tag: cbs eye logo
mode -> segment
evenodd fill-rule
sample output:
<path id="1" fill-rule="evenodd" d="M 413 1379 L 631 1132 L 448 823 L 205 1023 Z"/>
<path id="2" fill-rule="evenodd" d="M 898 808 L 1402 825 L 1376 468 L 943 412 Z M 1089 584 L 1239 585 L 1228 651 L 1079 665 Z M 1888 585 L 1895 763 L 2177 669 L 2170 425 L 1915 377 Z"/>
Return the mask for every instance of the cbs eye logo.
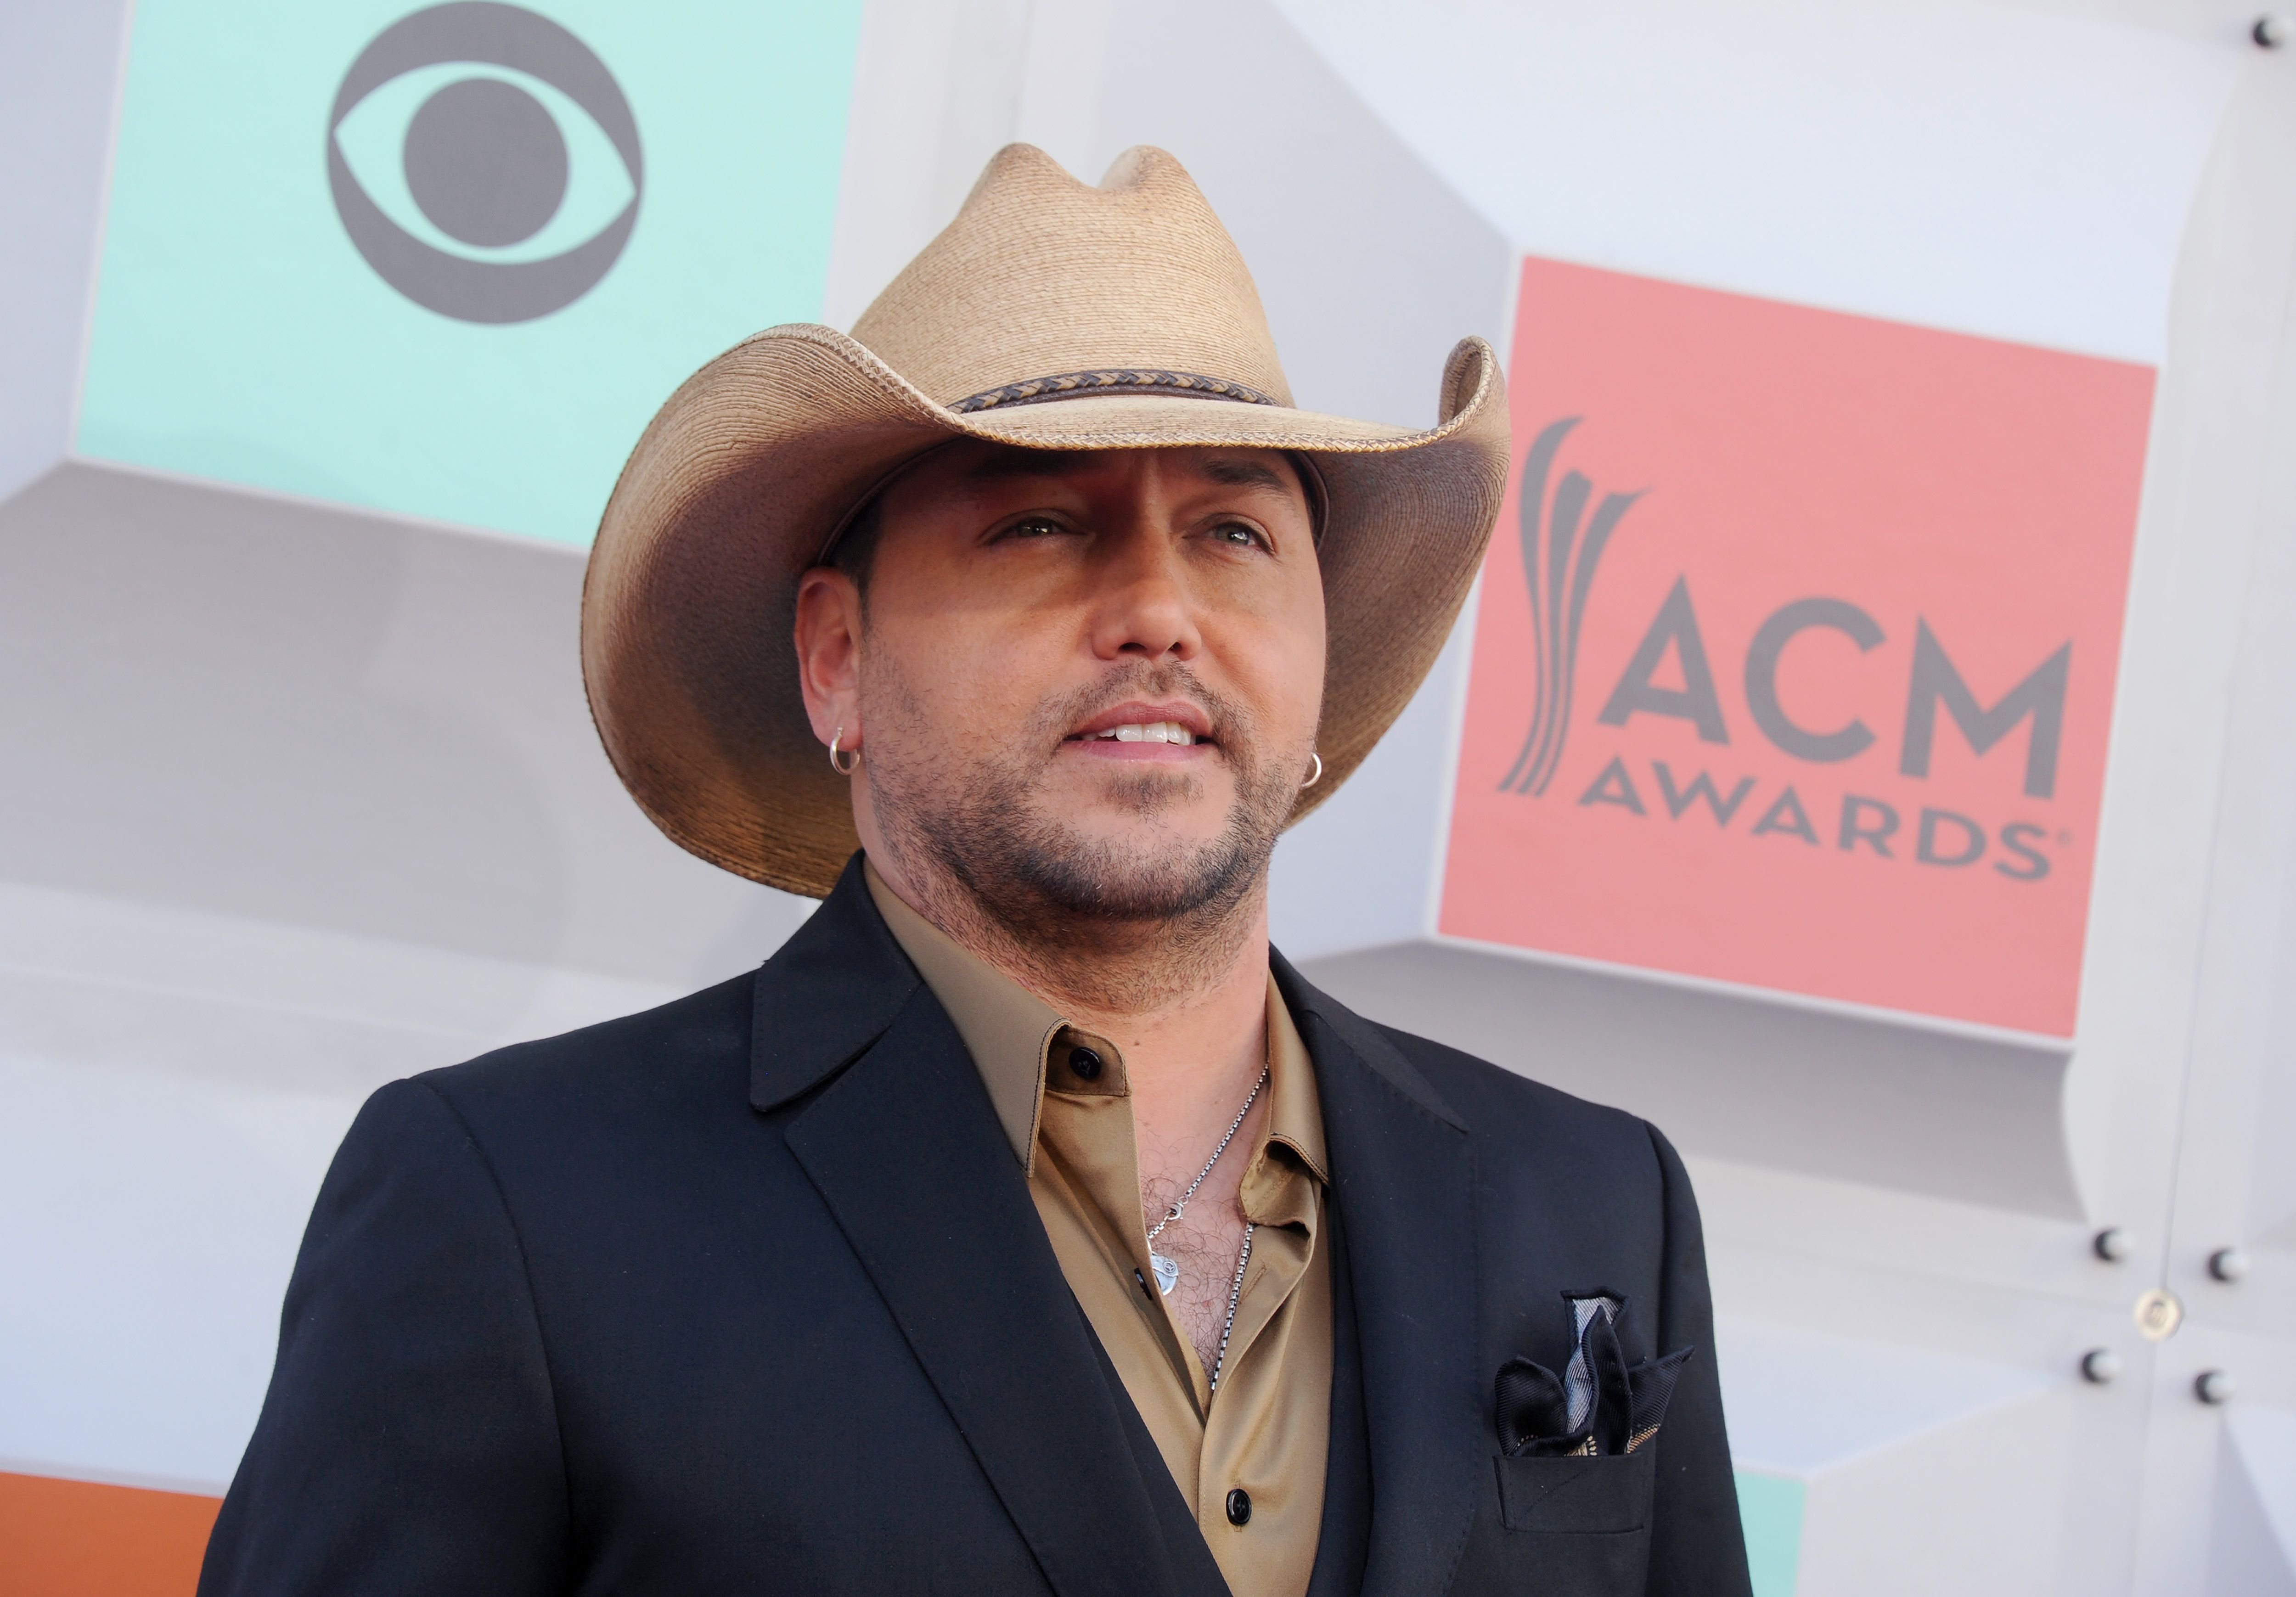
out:
<path id="1" fill-rule="evenodd" d="M 411 13 L 376 36 L 348 70 L 331 110 L 327 164 L 334 206 L 356 249 L 383 280 L 419 306 L 473 323 L 509 323 L 541 317 L 571 304 L 603 278 L 632 236 L 643 190 L 643 158 L 629 103 L 603 62 L 569 30 L 531 11 L 488 0 L 462 0 Z"/>

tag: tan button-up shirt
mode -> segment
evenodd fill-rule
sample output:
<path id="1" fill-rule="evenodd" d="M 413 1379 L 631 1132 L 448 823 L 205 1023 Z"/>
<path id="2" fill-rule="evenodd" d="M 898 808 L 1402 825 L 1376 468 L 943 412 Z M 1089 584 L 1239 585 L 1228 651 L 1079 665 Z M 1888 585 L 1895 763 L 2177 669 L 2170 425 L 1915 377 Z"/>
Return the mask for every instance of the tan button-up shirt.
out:
<path id="1" fill-rule="evenodd" d="M 893 894 L 871 869 L 866 882 L 890 930 L 947 1011 L 971 1052 L 1018 1158 L 1062 1271 L 1112 1362 L 1236 1597 L 1303 1597 L 1317 1551 L 1326 1462 L 1332 1355 L 1331 1261 L 1323 1242 L 1328 1168 L 1314 1068 L 1271 976 L 1267 1001 L 1269 1111 L 1238 1194 L 1245 1216 L 1258 1225 L 1216 1398 L 1201 1361 L 1152 1282 L 1127 1075 L 1120 1052 L 1106 1039 L 1077 1031 L 1036 996 L 948 938 Z M 1078 1077 L 1067 1062 L 1076 1046 L 1089 1047 L 1103 1062 L 1095 1079 Z M 1248 1523 L 1231 1524 L 1227 1498 L 1239 1486 L 1250 1495 Z"/>

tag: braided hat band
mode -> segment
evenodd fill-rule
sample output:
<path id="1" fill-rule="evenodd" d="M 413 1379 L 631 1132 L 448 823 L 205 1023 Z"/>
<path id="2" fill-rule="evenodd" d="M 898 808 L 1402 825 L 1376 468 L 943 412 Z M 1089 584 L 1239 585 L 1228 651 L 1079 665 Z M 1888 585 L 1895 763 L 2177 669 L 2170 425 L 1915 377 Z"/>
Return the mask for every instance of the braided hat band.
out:
<path id="1" fill-rule="evenodd" d="M 1070 373 L 1000 386 L 961 399 L 947 407 L 960 414 L 1078 397 L 1125 394 L 1177 395 L 1271 405 L 1280 404 L 1275 398 L 1242 383 L 1193 373 L 1157 370 L 1123 369 Z"/>

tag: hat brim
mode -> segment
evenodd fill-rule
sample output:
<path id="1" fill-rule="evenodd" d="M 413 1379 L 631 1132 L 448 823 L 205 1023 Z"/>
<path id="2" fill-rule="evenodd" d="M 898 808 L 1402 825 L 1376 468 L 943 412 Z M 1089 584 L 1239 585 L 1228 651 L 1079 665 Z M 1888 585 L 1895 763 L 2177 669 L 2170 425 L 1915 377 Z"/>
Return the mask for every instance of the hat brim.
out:
<path id="1" fill-rule="evenodd" d="M 1180 396 L 1096 395 L 962 415 L 930 399 L 854 340 L 824 327 L 792 324 L 758 334 L 703 366 L 662 406 L 633 452 L 603 515 L 583 586 L 581 655 L 591 711 L 611 763 L 644 813 L 681 847 L 729 871 L 793 893 L 824 897 L 857 844 L 846 780 L 832 771 L 803 710 L 792 635 L 797 581 L 857 501 L 905 460 L 953 437 L 1059 450 L 1227 446 L 1302 451 L 1315 458 L 1328 500 L 1319 553 L 1325 595 L 1328 663 L 1318 741 L 1324 776 L 1294 807 L 1295 821 L 1335 791 L 1406 706 L 1442 645 L 1477 571 L 1505 487 L 1509 434 L 1503 380 L 1489 345 L 1472 338 L 1455 349 L 1444 370 L 1437 427 L 1417 430 L 1275 406 Z"/>

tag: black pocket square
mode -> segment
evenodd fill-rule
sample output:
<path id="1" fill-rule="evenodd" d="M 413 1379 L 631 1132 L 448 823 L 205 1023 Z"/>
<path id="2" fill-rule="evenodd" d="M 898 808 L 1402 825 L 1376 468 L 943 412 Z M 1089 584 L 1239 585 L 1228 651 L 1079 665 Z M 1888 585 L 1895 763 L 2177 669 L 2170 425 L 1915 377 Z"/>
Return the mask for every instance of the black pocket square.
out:
<path id="1" fill-rule="evenodd" d="M 1577 1351 L 1562 1376 L 1527 1358 L 1513 1358 L 1497 1372 L 1496 1396 L 1501 1451 L 1511 1457 L 1617 1456 L 1633 1453 L 1657 1433 L 1683 1367 L 1695 1350 L 1687 1347 L 1628 1368 L 1617 1331 L 1627 1309 L 1624 1298 L 1606 1293 L 1569 1298 L 1578 1331 Z"/>

